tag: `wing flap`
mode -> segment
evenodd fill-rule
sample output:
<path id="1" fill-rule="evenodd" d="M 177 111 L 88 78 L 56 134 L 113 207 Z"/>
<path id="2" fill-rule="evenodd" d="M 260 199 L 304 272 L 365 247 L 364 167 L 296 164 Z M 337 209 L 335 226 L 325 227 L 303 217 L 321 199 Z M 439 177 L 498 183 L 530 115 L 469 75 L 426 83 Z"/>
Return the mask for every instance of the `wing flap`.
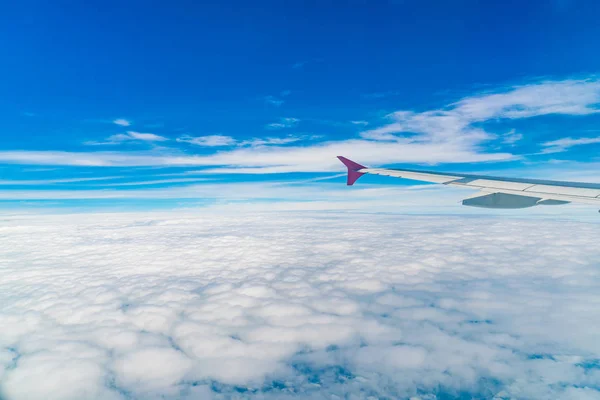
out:
<path id="1" fill-rule="evenodd" d="M 533 207 L 539 204 L 540 199 L 542 198 L 519 195 L 502 193 L 503 192 L 497 192 L 493 193 L 488 193 L 468 198 L 463 200 L 462 204 L 466 206 L 485 208 L 502 209 L 517 209 Z"/>
<path id="2" fill-rule="evenodd" d="M 600 198 L 596 197 L 587 197 L 570 195 L 551 193 L 544 192 L 526 191 L 504 190 L 505 189 L 500 190 L 491 188 L 483 188 L 480 190 L 491 193 L 498 192 L 515 195 L 534 197 L 537 197 L 543 200 L 551 200 L 563 202 L 573 202 L 585 204 L 596 205 L 600 205 Z M 546 204 L 544 202 L 540 202 L 540 204 Z"/>

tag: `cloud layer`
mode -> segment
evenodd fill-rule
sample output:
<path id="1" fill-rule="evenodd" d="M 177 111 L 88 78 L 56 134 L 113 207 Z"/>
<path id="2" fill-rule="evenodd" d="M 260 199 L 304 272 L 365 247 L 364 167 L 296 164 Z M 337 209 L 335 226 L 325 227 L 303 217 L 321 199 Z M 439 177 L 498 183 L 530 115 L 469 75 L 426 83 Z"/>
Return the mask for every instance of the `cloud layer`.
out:
<path id="1" fill-rule="evenodd" d="M 599 287 L 599 224 L 564 221 L 314 213 L 215 215 L 179 212 L 146 214 L 98 214 L 67 216 L 4 217 L 0 233 L 2 279 L 0 294 L 0 397 L 9 400 L 27 399 L 278 398 L 416 398 L 423 399 L 467 397 L 506 399 L 511 398 L 600 399 Z"/>

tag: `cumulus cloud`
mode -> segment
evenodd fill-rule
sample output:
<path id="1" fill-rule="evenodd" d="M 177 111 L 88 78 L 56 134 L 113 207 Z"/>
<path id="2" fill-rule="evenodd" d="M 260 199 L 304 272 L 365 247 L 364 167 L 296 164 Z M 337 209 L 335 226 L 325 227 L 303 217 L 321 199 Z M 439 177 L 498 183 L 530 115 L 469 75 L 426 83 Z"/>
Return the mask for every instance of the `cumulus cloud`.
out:
<path id="1" fill-rule="evenodd" d="M 531 219 L 308 213 L 211 214 L 176 212 L 167 213 L 62 215 L 58 216 L 3 216 L 0 239 L 3 260 L 0 287 L 0 394 L 3 399 L 260 398 L 456 398 L 514 398 L 591 399 L 600 396 L 598 324 L 600 298 L 597 293 L 600 250 L 596 244 L 600 226 L 596 223 Z"/>
<path id="2" fill-rule="evenodd" d="M 211 135 L 194 137 L 187 135 L 181 137 L 176 140 L 179 142 L 189 143 L 195 145 L 209 147 L 217 147 L 230 146 L 236 143 L 235 139 L 229 136 L 221 135 Z"/>

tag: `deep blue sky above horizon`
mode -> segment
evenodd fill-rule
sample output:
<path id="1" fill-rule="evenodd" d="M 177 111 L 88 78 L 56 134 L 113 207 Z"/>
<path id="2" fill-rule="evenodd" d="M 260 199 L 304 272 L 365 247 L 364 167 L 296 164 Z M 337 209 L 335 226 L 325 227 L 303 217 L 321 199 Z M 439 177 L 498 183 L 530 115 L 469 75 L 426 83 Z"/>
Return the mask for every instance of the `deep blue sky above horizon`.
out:
<path id="1" fill-rule="evenodd" d="M 121 193 L 151 189 L 268 181 L 323 178 L 342 171 L 334 156 L 341 153 L 369 165 L 431 164 L 440 168 L 473 171 L 498 171 L 514 175 L 521 171 L 549 178 L 562 165 L 561 178 L 592 179 L 598 170 L 600 84 L 595 73 L 600 70 L 598 53 L 600 2 L 556 0 L 519 2 L 458 1 L 236 2 L 60 2 L 24 1 L 6 5 L 0 18 L 0 50 L 5 56 L 0 66 L 0 138 L 0 167 L 4 198 L 44 198 L 52 191 L 50 198 L 77 197 L 73 192 L 117 190 Z M 338 184 L 343 176 L 325 182 Z"/>

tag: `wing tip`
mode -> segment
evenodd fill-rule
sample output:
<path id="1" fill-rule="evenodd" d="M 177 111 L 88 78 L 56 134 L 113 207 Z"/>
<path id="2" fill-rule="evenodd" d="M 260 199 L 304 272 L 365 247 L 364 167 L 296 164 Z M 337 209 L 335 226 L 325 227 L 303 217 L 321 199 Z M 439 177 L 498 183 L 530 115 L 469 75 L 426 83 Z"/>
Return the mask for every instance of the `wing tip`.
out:
<path id="1" fill-rule="evenodd" d="M 357 172 L 360 170 L 366 168 L 366 167 L 346 158 L 342 156 L 337 156 L 338 159 L 346 166 L 348 171 L 347 180 L 347 185 L 351 186 L 365 173 Z"/>

